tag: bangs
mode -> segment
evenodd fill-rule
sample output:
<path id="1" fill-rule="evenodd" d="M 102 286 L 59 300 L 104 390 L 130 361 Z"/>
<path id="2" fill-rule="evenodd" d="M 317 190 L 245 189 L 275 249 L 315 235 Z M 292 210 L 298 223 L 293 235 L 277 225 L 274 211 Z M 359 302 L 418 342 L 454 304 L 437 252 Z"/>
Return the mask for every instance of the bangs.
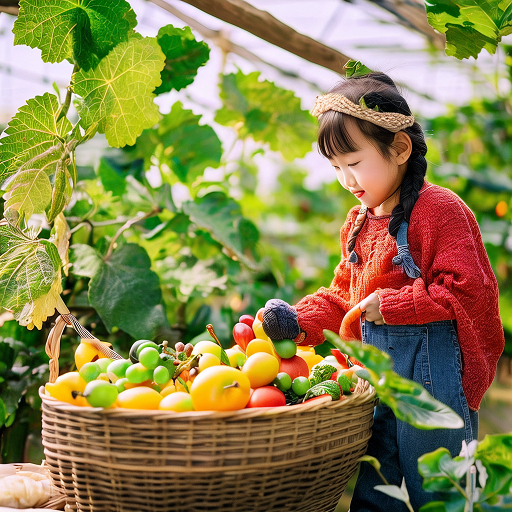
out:
<path id="1" fill-rule="evenodd" d="M 331 158 L 336 155 L 354 152 L 360 149 L 355 143 L 348 132 L 345 122 L 345 118 L 350 116 L 331 110 L 330 110 L 321 115 L 318 136 L 318 147 L 321 154 L 327 158 Z"/>

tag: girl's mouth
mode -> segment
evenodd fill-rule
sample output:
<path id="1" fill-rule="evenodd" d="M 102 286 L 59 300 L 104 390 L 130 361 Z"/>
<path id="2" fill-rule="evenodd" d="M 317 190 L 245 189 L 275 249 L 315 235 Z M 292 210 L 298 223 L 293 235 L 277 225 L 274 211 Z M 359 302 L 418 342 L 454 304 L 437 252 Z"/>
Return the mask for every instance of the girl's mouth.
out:
<path id="1" fill-rule="evenodd" d="M 363 196 L 365 192 L 363 189 L 362 191 L 358 191 L 353 193 L 357 198 L 359 198 Z"/>

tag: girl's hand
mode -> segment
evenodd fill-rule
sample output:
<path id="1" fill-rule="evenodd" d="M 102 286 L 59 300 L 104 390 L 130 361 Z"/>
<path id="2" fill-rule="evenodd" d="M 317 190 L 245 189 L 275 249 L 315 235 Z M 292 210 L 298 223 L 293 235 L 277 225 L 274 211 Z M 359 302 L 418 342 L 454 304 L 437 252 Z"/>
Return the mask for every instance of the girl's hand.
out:
<path id="1" fill-rule="evenodd" d="M 380 299 L 376 293 L 372 293 L 364 299 L 359 303 L 360 308 L 363 313 L 364 310 L 366 320 L 373 322 L 377 325 L 381 325 L 386 324 L 380 312 Z"/>

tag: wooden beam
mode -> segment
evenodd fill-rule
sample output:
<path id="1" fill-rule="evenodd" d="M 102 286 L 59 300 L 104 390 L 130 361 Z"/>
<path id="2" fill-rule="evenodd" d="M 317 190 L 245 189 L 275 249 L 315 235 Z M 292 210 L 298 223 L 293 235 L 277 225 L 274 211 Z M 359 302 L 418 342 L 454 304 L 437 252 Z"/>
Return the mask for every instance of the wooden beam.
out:
<path id="1" fill-rule="evenodd" d="M 262 39 L 304 59 L 340 74 L 344 74 L 343 66 L 350 58 L 342 53 L 296 31 L 267 12 L 256 8 L 243 0 L 180 0 L 189 4 L 215 17 L 249 32 Z"/>

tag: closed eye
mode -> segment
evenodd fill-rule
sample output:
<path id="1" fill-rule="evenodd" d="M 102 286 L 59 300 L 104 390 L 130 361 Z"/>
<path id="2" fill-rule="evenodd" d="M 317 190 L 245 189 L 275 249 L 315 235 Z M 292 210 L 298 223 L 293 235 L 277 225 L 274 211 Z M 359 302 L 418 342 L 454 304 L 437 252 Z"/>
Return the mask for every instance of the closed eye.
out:
<path id="1" fill-rule="evenodd" d="M 347 165 L 350 167 L 356 166 L 356 165 L 360 163 L 360 161 L 357 161 L 357 162 L 349 164 Z"/>

